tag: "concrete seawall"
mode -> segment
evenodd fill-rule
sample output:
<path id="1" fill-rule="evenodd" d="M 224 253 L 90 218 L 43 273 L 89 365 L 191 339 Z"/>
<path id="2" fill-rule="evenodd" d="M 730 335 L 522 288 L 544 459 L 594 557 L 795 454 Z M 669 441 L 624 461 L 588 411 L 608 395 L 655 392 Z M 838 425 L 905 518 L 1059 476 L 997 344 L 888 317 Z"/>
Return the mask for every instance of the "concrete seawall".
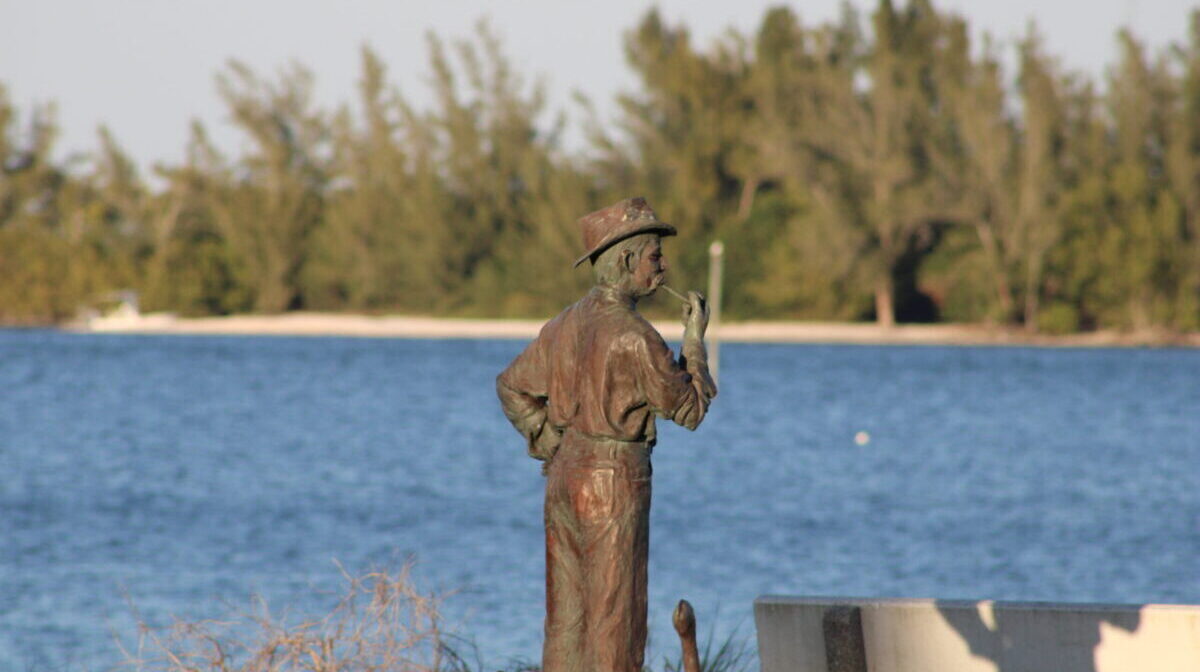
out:
<path id="1" fill-rule="evenodd" d="M 1200 605 L 1092 605 L 1088 604 L 946 601 L 919 599 L 870 599 L 804 598 L 765 596 L 755 601 L 755 616 L 762 672 L 1200 672 Z"/>

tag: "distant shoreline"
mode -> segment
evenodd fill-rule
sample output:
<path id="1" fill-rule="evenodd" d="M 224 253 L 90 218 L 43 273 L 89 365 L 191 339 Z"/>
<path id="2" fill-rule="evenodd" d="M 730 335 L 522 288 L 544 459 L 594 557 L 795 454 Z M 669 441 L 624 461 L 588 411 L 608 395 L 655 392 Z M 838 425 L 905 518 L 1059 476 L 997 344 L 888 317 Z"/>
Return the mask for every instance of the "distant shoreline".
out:
<path id="1" fill-rule="evenodd" d="M 334 336 L 389 338 L 473 338 L 532 339 L 546 320 L 457 319 L 414 316 L 376 316 L 306 312 L 297 312 L 274 315 L 240 315 L 183 319 L 167 314 L 133 315 L 95 318 L 87 322 L 65 326 L 66 330 L 84 333 L 128 334 Z M 1164 332 L 1132 333 L 1102 331 L 1063 335 L 1028 334 L 1018 329 L 966 324 L 906 324 L 887 329 L 869 323 L 802 322 L 792 321 L 725 322 L 708 333 L 726 342 L 947 345 L 995 345 L 1063 347 L 1143 347 L 1147 346 L 1200 347 L 1200 332 L 1173 334 Z M 681 339 L 682 328 L 678 321 L 654 323 L 667 340 Z"/>

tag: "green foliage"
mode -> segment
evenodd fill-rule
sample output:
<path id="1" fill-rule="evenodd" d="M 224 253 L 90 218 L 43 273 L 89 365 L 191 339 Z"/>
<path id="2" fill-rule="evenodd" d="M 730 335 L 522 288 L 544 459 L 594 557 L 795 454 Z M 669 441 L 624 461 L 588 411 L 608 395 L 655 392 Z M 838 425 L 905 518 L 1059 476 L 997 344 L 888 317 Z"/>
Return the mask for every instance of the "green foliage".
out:
<path id="1" fill-rule="evenodd" d="M 973 45 L 967 21 L 921 0 L 898 4 L 883 0 L 862 16 L 851 4 L 832 22 L 811 26 L 785 6 L 767 10 L 757 30 L 697 46 L 686 25 L 672 25 L 652 9 L 625 35 L 626 59 L 639 84 L 621 95 L 616 123 L 602 123 L 584 100 L 585 151 L 564 151 L 567 116 L 549 114 L 543 84 L 517 73 L 486 23 L 465 41 L 429 37 L 427 61 L 434 103 L 419 110 L 389 81 L 387 67 L 373 50 L 363 48 L 356 103 L 323 110 L 314 100 L 312 74 L 296 63 L 266 77 L 233 60 L 217 77 L 217 89 L 248 149 L 236 157 L 222 156 L 195 123 L 182 162 L 158 166 L 154 189 L 104 128 L 92 153 L 58 161 L 53 106 L 17 111 L 0 85 L 0 322 L 56 323 L 125 289 L 139 290 L 144 308 L 196 315 L 312 309 L 510 317 L 547 316 L 577 298 L 590 282 L 587 269 L 569 269 L 580 247 L 574 221 L 584 213 L 631 195 L 644 195 L 681 233 L 666 246 L 674 286 L 704 288 L 711 241 L 726 242 L 725 314 L 731 319 L 877 319 L 882 323 L 933 309 L 942 319 L 1020 325 L 1031 331 L 1073 329 L 1180 330 L 1200 327 L 1200 11 L 1193 13 L 1186 41 L 1150 55 L 1131 33 L 1117 35 L 1118 57 L 1103 83 L 1066 71 L 1045 50 L 1034 28 L 1016 46 L 1017 72 L 1005 73 L 1006 53 L 990 39 Z"/>
<path id="2" fill-rule="evenodd" d="M 1004 323 L 1011 314 L 998 299 L 1002 291 L 997 285 L 1005 280 L 995 272 L 994 261 L 980 244 L 977 227 L 959 227 L 948 232 L 940 245 L 922 263 L 918 283 L 934 300 L 939 307 L 943 318 L 950 322 L 977 322 Z"/>
<path id="3" fill-rule="evenodd" d="M 1080 326 L 1079 313 L 1075 307 L 1066 303 L 1056 302 L 1043 309 L 1038 316 L 1038 327 L 1040 331 L 1050 334 L 1067 334 L 1077 332 Z"/>
<path id="4" fill-rule="evenodd" d="M 0 320 L 15 324 L 50 322 L 68 317 L 72 314 L 79 295 L 79 290 L 63 283 L 69 272 L 70 249 L 66 241 L 50 233 L 36 230 L 0 229 L 0 276 L 5 280 L 0 285 Z"/>

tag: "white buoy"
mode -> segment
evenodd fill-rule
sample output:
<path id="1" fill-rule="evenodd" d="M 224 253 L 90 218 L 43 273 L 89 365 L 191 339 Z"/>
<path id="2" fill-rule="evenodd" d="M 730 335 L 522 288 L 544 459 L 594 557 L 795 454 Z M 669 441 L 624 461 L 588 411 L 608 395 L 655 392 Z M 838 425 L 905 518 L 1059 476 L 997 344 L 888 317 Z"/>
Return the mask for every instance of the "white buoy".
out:
<path id="1" fill-rule="evenodd" d="M 860 446 L 864 446 L 868 444 L 871 438 L 869 433 L 865 431 L 860 431 L 855 434 L 854 439 L 856 444 Z"/>

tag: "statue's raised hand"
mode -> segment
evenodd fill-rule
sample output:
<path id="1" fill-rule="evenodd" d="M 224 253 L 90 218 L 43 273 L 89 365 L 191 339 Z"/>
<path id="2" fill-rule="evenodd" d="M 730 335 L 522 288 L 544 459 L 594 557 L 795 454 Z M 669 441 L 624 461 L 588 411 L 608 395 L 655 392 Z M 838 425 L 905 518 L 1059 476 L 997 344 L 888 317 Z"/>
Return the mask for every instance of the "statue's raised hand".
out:
<path id="1" fill-rule="evenodd" d="M 683 323 L 685 327 L 685 338 L 691 337 L 703 340 L 709 321 L 709 307 L 703 296 L 698 291 L 689 291 L 687 297 L 688 301 L 683 307 Z"/>

